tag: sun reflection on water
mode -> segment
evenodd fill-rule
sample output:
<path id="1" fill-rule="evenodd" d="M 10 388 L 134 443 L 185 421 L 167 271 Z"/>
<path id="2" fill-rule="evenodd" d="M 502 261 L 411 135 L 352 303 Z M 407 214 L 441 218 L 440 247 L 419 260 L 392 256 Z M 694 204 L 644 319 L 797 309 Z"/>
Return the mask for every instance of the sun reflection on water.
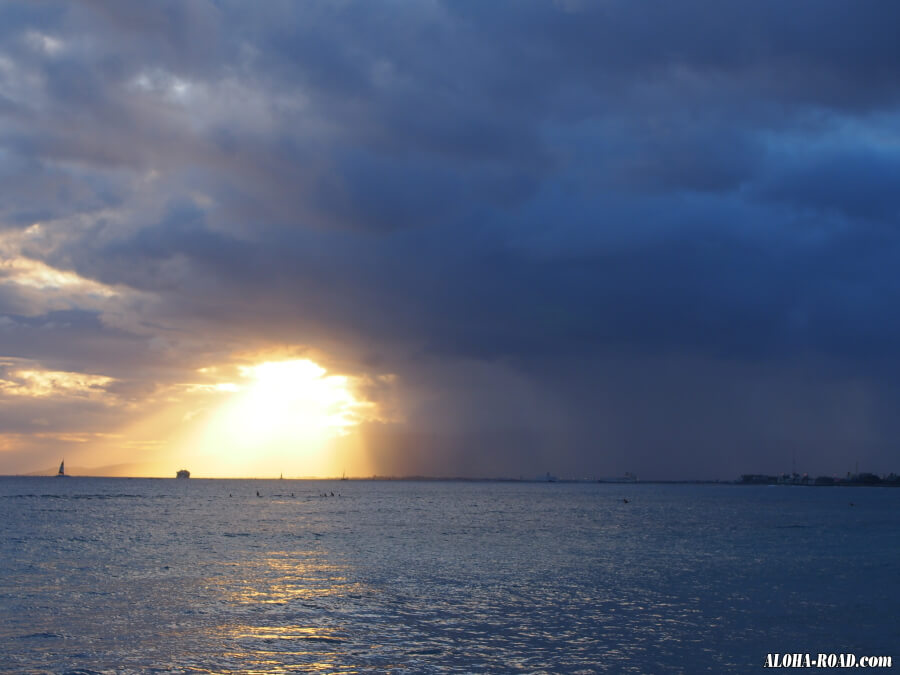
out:
<path id="1" fill-rule="evenodd" d="M 292 552 L 281 551 L 271 553 L 259 561 L 240 563 L 246 578 L 236 581 L 230 579 L 232 585 L 228 593 L 229 602 L 237 605 L 284 604 L 294 601 L 339 596 L 351 592 L 355 585 L 349 582 L 344 567 L 327 561 L 322 553 L 314 552 Z"/>
<path id="2" fill-rule="evenodd" d="M 215 634 L 210 636 L 224 646 L 223 658 L 228 661 L 249 665 L 250 669 L 242 672 L 264 674 L 284 672 L 286 664 L 302 665 L 303 672 L 356 672 L 355 668 L 342 663 L 342 649 L 349 640 L 347 628 L 341 617 L 340 607 L 343 599 L 362 592 L 361 586 L 348 580 L 346 567 L 329 560 L 325 554 L 315 551 L 273 551 L 256 560 L 249 560 L 239 564 L 240 574 L 229 574 L 210 580 L 210 585 L 217 589 L 222 600 L 230 609 L 231 619 L 209 629 Z"/>

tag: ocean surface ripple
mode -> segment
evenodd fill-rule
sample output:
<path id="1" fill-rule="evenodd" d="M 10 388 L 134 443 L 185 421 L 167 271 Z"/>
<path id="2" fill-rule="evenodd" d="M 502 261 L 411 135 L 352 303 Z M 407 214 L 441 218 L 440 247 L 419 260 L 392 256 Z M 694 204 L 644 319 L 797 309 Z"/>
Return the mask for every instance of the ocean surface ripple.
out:
<path id="1" fill-rule="evenodd" d="M 7 673 L 441 673 L 680 673 L 761 672 L 767 652 L 833 652 L 889 656 L 900 642 L 900 489 L 562 483 L 349 481 L 0 478 L 0 672 Z"/>

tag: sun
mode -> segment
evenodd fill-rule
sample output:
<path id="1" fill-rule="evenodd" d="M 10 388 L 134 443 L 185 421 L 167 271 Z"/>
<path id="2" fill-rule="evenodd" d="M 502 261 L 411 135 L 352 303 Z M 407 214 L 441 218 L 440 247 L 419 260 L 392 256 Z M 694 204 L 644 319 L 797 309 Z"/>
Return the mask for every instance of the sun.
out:
<path id="1" fill-rule="evenodd" d="M 229 412 L 231 430 L 242 437 L 261 442 L 274 438 L 301 440 L 316 439 L 346 433 L 348 429 L 358 423 L 357 411 L 359 403 L 349 389 L 347 377 L 336 375 L 326 376 L 326 369 L 306 359 L 277 362 L 265 362 L 259 365 L 240 367 L 240 373 L 251 382 L 234 402 Z"/>
<path id="2" fill-rule="evenodd" d="M 204 418 L 201 433 L 194 437 L 193 451 L 209 458 L 220 475 L 264 475 L 268 474 L 313 475 L 327 471 L 333 464 L 326 455 L 335 440 L 347 435 L 372 413 L 373 404 L 360 399 L 354 392 L 354 378 L 342 375 L 329 375 L 325 368 L 308 359 L 280 360 L 236 367 L 234 381 L 205 385 L 207 391 L 215 390 L 222 403 Z"/>

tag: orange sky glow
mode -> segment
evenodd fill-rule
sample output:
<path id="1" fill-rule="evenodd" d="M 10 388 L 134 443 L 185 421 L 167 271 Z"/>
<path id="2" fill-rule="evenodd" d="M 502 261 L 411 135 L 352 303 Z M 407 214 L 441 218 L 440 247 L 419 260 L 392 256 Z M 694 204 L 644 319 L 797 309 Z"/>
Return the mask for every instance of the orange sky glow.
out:
<path id="1" fill-rule="evenodd" d="M 172 476 L 177 469 L 188 468 L 195 477 L 332 477 L 344 474 L 365 475 L 370 470 L 359 425 L 381 420 L 378 405 L 365 399 L 361 378 L 330 373 L 309 358 L 292 359 L 229 363 L 197 369 L 192 381 L 171 385 L 139 402 L 122 400 L 115 394 L 115 379 L 105 375 L 43 370 L 38 365 L 15 359 L 0 360 L 4 374 L 0 381 L 0 394 L 11 401 L 31 404 L 29 410 L 40 410 L 41 404 L 88 404 L 121 409 L 126 422 L 120 428 L 91 431 L 40 431 L 27 435 L 3 434 L 0 451 L 21 451 L 29 446 L 36 448 L 34 463 L 22 467 L 22 472 L 46 471 L 50 448 L 55 448 L 60 459 L 65 458 L 71 473 L 140 476 Z"/>

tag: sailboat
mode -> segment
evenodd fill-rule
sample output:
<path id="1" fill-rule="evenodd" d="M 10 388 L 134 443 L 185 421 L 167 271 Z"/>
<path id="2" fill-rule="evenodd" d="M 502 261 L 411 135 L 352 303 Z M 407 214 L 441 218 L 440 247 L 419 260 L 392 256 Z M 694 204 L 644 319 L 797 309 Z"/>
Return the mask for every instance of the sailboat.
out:
<path id="1" fill-rule="evenodd" d="M 342 474 L 341 481 L 345 481 L 348 480 L 346 476 L 346 472 L 344 471 Z"/>
<path id="2" fill-rule="evenodd" d="M 66 473 L 65 475 L 64 468 L 64 459 L 60 464 L 58 472 L 56 475 L 58 477 L 68 477 Z"/>

